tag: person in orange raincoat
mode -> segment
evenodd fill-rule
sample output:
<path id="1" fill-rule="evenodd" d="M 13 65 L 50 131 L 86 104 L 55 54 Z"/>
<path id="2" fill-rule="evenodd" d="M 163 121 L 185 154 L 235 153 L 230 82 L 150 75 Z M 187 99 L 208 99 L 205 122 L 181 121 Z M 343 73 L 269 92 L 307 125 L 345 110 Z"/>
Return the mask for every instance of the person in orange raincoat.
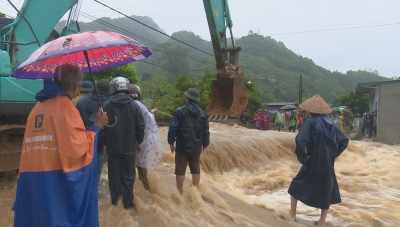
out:
<path id="1" fill-rule="evenodd" d="M 25 132 L 19 169 L 20 173 L 17 186 L 16 199 L 14 206 L 14 227 L 50 227 L 63 226 L 68 227 L 99 227 L 98 213 L 95 147 L 96 133 L 108 123 L 107 113 L 101 112 L 97 114 L 94 127 L 89 130 L 86 129 L 78 111 L 73 104 L 72 99 L 79 95 L 79 82 L 83 79 L 78 67 L 71 65 L 62 65 L 57 68 L 54 80 L 47 80 L 43 90 L 37 94 L 38 103 L 34 107 L 28 117 Z"/>

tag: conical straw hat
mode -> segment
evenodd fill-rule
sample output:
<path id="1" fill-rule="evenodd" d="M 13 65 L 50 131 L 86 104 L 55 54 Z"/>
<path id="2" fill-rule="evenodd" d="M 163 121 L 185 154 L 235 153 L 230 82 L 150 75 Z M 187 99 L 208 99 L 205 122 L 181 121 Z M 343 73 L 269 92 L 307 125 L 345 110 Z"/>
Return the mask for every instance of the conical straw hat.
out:
<path id="1" fill-rule="evenodd" d="M 321 96 L 317 95 L 316 95 L 304 101 L 300 106 L 301 109 L 307 112 L 317 114 L 328 114 L 332 113 L 332 109 L 329 105 Z"/>

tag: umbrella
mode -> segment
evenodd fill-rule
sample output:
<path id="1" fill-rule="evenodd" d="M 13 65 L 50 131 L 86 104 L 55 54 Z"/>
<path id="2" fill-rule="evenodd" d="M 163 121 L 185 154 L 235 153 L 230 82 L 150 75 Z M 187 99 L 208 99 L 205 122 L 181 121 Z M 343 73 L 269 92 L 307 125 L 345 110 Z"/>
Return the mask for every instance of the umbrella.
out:
<path id="1" fill-rule="evenodd" d="M 289 104 L 291 105 L 286 105 L 280 108 L 280 110 L 294 110 L 298 108 L 294 105 Z"/>
<path id="2" fill-rule="evenodd" d="M 341 106 L 333 108 L 334 111 L 337 112 L 342 112 L 346 109 L 345 108 L 344 106 Z"/>
<path id="3" fill-rule="evenodd" d="M 31 54 L 29 58 L 19 65 L 13 74 L 14 77 L 26 79 L 48 79 L 52 78 L 56 67 L 67 63 L 76 65 L 84 72 L 91 73 L 101 71 L 106 69 L 123 65 L 136 61 L 146 59 L 152 54 L 149 48 L 143 46 L 133 39 L 115 32 L 110 32 L 98 31 L 96 32 L 87 32 L 64 36 L 49 42 L 44 45 Z"/>

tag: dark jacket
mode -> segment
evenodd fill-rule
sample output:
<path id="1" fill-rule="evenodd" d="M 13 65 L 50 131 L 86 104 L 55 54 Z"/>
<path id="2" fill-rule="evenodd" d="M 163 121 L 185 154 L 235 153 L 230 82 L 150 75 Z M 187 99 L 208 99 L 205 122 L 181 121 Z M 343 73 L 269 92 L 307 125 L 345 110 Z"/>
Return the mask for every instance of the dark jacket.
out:
<path id="1" fill-rule="evenodd" d="M 334 164 L 335 160 L 346 148 L 349 141 L 338 128 L 325 117 L 321 116 L 315 116 L 306 120 L 301 130 L 296 138 L 296 153 L 298 160 L 303 164 L 298 174 L 293 180 L 289 188 L 289 194 L 295 198 L 310 206 L 323 209 L 328 209 L 331 204 L 341 203 L 341 199 L 338 185 L 335 173 Z"/>
<path id="2" fill-rule="evenodd" d="M 120 93 L 113 96 L 111 98 L 106 104 L 104 108 L 105 112 L 107 112 L 110 124 L 104 128 L 106 140 L 107 151 L 109 155 L 135 155 L 139 144 L 142 143 L 144 136 L 144 131 L 145 125 L 143 117 L 139 108 L 132 98 L 127 94 Z"/>
<path id="3" fill-rule="evenodd" d="M 80 97 L 76 105 L 76 107 L 80 113 L 82 119 L 86 128 L 88 129 L 94 127 L 94 126 L 96 119 L 96 115 L 100 107 L 104 105 L 107 100 L 106 96 L 101 95 L 87 94 L 89 95 L 84 95 Z M 104 130 L 100 130 L 97 135 L 97 152 L 99 152 L 99 154 L 102 154 L 104 150 L 105 137 Z"/>
<path id="4" fill-rule="evenodd" d="M 105 102 L 107 101 L 107 97 L 102 95 L 99 95 L 89 94 L 80 97 L 76 105 L 76 107 L 80 113 L 81 116 L 83 121 L 86 128 L 91 128 L 94 124 L 96 119 L 96 115 L 100 107 L 100 106 L 104 106 Z"/>
<path id="5" fill-rule="evenodd" d="M 170 124 L 168 135 L 168 143 L 173 145 L 176 141 L 176 152 L 194 152 L 200 149 L 209 145 L 210 141 L 209 126 L 207 114 L 203 111 L 199 105 L 193 102 L 187 102 L 184 106 L 178 108 Z"/>

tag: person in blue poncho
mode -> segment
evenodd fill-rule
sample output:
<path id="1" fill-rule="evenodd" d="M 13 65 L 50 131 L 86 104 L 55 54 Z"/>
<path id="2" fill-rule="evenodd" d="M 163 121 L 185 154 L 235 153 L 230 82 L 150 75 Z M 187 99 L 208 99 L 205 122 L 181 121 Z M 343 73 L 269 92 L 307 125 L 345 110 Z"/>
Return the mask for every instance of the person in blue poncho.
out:
<path id="1" fill-rule="evenodd" d="M 297 201 L 299 200 L 309 206 L 321 209 L 321 215 L 319 221 L 314 224 L 321 226 L 326 226 L 326 219 L 330 205 L 340 203 L 341 199 L 335 172 L 334 166 L 336 158 L 347 148 L 349 140 L 326 116 L 332 112 L 330 107 L 321 96 L 315 96 L 305 101 L 300 108 L 312 116 L 305 120 L 304 124 L 296 139 L 296 155 L 302 166 L 299 172 L 292 182 L 288 191 L 291 196 L 291 209 L 290 214 L 293 219 L 296 220 Z"/>

